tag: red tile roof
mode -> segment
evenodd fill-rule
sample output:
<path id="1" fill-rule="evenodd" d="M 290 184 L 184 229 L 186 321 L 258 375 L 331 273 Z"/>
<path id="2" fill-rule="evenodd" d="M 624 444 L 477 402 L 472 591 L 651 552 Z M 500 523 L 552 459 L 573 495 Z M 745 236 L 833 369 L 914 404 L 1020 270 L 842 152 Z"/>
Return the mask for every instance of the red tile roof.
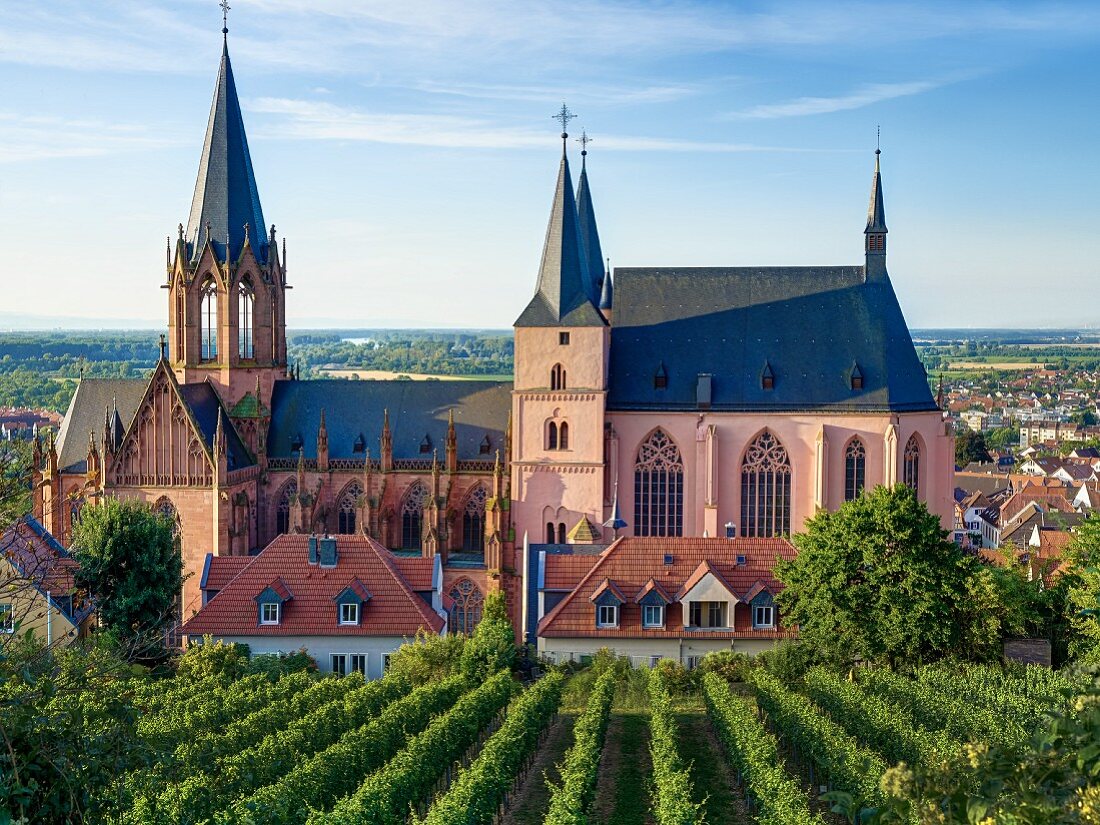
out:
<path id="1" fill-rule="evenodd" d="M 392 556 L 397 567 L 404 576 L 413 590 L 418 591 L 432 590 L 433 585 L 432 579 L 434 571 L 434 558 L 419 556 L 415 557 L 401 556 Z"/>
<path id="2" fill-rule="evenodd" d="M 442 631 L 445 622 L 414 592 L 415 588 L 402 571 L 399 559 L 371 539 L 363 536 L 337 536 L 338 560 L 336 567 L 326 568 L 308 563 L 308 537 L 304 535 L 281 535 L 259 554 L 191 619 L 181 628 L 185 635 L 246 636 L 320 635 L 413 636 L 421 628 L 435 632 Z M 372 596 L 362 611 L 362 622 L 358 625 L 339 625 L 333 599 L 357 578 Z M 255 597 L 279 578 L 292 596 L 282 607 L 280 624 L 259 626 Z M 412 565 L 413 571 L 420 575 L 420 565 Z"/>
<path id="3" fill-rule="evenodd" d="M 600 555 L 562 556 L 548 554 L 544 590 L 569 588 L 567 574 L 573 573 L 571 592 L 540 621 L 537 634 L 548 637 L 620 637 L 663 638 L 689 635 L 693 638 L 774 638 L 793 635 L 789 630 L 753 630 L 747 605 L 734 611 L 733 628 L 726 630 L 694 630 L 684 633 L 681 606 L 675 601 L 667 607 L 665 629 L 642 629 L 641 608 L 631 601 L 620 607 L 620 622 L 618 628 L 597 628 L 590 600 L 605 579 L 612 580 L 624 593 L 637 593 L 647 586 L 650 579 L 670 593 L 679 591 L 693 576 L 704 562 L 741 598 L 762 583 L 774 594 L 782 588 L 772 573 L 776 559 L 793 559 L 797 552 L 789 542 L 779 539 L 669 538 L 628 538 L 619 539 Z M 736 564 L 738 556 L 745 556 L 745 565 Z M 664 564 L 665 555 L 673 557 L 670 564 Z M 552 576 L 550 561 L 556 561 Z"/>
<path id="4" fill-rule="evenodd" d="M 204 590 L 220 590 L 254 560 L 252 556 L 229 556 L 211 555 L 205 578 L 201 585 Z"/>
<path id="5" fill-rule="evenodd" d="M 589 571 L 602 554 L 569 554 L 547 553 L 545 558 L 544 577 L 544 590 L 572 590 Z"/>
<path id="6" fill-rule="evenodd" d="M 45 596 L 48 592 L 56 607 L 79 624 L 92 610 L 91 601 L 76 587 L 75 575 L 79 568 L 77 561 L 70 556 L 68 552 L 41 524 L 32 518 L 24 517 L 0 534 L 0 554 L 14 566 L 15 574 L 28 581 Z M 72 596 L 72 610 L 68 611 L 58 600 Z"/>

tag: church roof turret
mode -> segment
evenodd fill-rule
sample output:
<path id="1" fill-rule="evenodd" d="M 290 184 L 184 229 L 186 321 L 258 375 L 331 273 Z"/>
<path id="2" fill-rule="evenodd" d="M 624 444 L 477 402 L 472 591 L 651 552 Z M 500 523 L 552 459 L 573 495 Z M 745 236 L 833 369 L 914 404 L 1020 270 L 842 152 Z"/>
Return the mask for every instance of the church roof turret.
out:
<path id="1" fill-rule="evenodd" d="M 599 303 L 599 308 L 605 311 L 613 309 L 613 282 L 609 262 L 601 285 L 601 293 Z"/>
<path id="2" fill-rule="evenodd" d="M 865 233 L 888 233 L 886 224 L 880 169 L 880 149 L 876 148 L 875 155 L 875 165 Z"/>
<path id="3" fill-rule="evenodd" d="M 591 282 L 580 232 L 576 202 L 564 142 L 569 135 L 562 129 L 563 149 L 549 223 L 547 229 L 536 292 L 530 303 L 514 324 L 518 327 L 589 326 L 602 326 L 606 324 L 590 294 Z M 561 115 L 563 127 L 571 115 L 563 105 Z"/>
<path id="4" fill-rule="evenodd" d="M 601 286 L 603 279 L 603 255 L 600 243 L 586 168 L 587 144 L 592 140 L 583 132 L 579 141 L 582 145 L 582 165 L 576 197 L 579 227 L 583 251 L 588 270 L 589 297 L 593 303 L 599 304 L 601 297 Z"/>
<path id="5" fill-rule="evenodd" d="M 212 242 L 215 253 L 220 260 L 235 261 L 244 247 L 246 235 L 245 224 L 260 228 L 252 245 L 258 259 L 266 261 L 267 243 L 262 230 L 265 225 L 248 147 L 242 115 L 227 47 L 224 40 L 218 76 L 208 122 L 186 234 L 192 260 L 198 257 L 208 240 Z"/>

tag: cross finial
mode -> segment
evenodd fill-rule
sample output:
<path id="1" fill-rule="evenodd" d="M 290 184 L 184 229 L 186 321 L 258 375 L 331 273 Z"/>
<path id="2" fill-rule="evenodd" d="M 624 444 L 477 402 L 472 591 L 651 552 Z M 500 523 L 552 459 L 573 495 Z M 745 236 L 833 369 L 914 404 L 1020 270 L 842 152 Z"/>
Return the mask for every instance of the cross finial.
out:
<path id="1" fill-rule="evenodd" d="M 588 143 L 592 142 L 592 138 L 588 137 L 586 131 L 582 129 L 581 137 L 577 139 L 577 142 L 581 144 L 582 148 L 581 154 L 583 158 L 587 153 L 587 147 Z"/>
<path id="2" fill-rule="evenodd" d="M 880 134 L 881 132 L 880 125 L 876 125 L 876 155 L 881 155 L 880 146 Z"/>
<path id="3" fill-rule="evenodd" d="M 228 31 L 227 24 L 228 11 L 232 8 L 229 5 L 228 0 L 220 0 L 219 5 L 223 12 L 223 30 L 222 28 L 223 35 L 226 35 Z"/>
<path id="4" fill-rule="evenodd" d="M 565 142 L 568 137 L 567 129 L 569 121 L 576 117 L 567 107 L 564 101 L 559 112 L 552 117 L 561 123 L 562 127 L 561 137 L 563 141 L 563 154 L 565 149 Z"/>

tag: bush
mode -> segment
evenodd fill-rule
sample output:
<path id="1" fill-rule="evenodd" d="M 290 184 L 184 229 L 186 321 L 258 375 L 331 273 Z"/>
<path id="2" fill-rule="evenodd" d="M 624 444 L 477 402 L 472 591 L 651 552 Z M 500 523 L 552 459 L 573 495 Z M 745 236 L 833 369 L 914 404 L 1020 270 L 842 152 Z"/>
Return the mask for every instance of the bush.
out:
<path id="1" fill-rule="evenodd" d="M 824 663 L 820 652 L 805 642 L 791 641 L 782 643 L 774 649 L 756 655 L 755 663 L 762 666 L 786 684 L 795 685 L 801 683 L 806 672 L 816 665 Z"/>
<path id="2" fill-rule="evenodd" d="M 231 680 L 237 679 L 249 670 L 248 646 L 226 643 L 221 640 L 213 641 L 212 636 L 206 635 L 201 644 L 191 644 L 180 658 L 177 667 L 177 676 L 197 681 L 214 676 L 222 676 Z"/>
<path id="3" fill-rule="evenodd" d="M 680 662 L 670 659 L 661 659 L 653 669 L 659 676 L 664 688 L 671 695 L 685 695 L 695 692 L 697 685 L 697 672 L 687 670 Z"/>
<path id="4" fill-rule="evenodd" d="M 463 651 L 466 644 L 466 637 L 456 634 L 439 635 L 427 633 L 421 630 L 413 641 L 402 644 L 391 657 L 388 674 L 403 676 L 412 684 L 418 686 L 433 681 L 445 679 L 455 672 L 462 659 Z"/>
<path id="5" fill-rule="evenodd" d="M 508 618 L 504 593 L 496 592 L 486 597 L 481 619 L 472 635 L 465 643 L 461 657 L 461 668 L 464 675 L 476 682 L 482 681 L 501 669 L 511 669 L 516 657 L 515 632 Z"/>
<path id="6" fill-rule="evenodd" d="M 250 675 L 262 673 L 276 678 L 302 671 L 315 672 L 319 670 L 317 663 L 308 653 L 304 647 L 290 654 L 258 654 L 250 658 L 245 672 Z"/>
<path id="7" fill-rule="evenodd" d="M 710 673 L 715 673 L 726 682 L 743 681 L 744 670 L 749 666 L 749 660 L 745 654 L 732 651 L 715 651 L 705 655 L 698 666 L 698 671 L 701 678 Z"/>

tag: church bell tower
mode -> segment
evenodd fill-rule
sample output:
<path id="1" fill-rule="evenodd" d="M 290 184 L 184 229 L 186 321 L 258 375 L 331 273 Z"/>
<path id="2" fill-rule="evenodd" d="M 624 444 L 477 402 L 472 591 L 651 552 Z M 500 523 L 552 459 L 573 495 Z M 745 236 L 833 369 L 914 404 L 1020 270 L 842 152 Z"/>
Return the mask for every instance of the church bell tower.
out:
<path id="1" fill-rule="evenodd" d="M 188 222 L 179 225 L 174 247 L 170 239 L 167 253 L 168 337 L 169 361 L 180 383 L 213 382 L 226 405 L 235 405 L 250 391 L 260 392 L 259 404 L 269 404 L 274 381 L 286 376 L 285 295 L 286 290 L 285 239 L 281 257 L 277 246 L 275 225 L 265 225 L 227 46 L 227 30 L 223 25 L 223 49 Z"/>

